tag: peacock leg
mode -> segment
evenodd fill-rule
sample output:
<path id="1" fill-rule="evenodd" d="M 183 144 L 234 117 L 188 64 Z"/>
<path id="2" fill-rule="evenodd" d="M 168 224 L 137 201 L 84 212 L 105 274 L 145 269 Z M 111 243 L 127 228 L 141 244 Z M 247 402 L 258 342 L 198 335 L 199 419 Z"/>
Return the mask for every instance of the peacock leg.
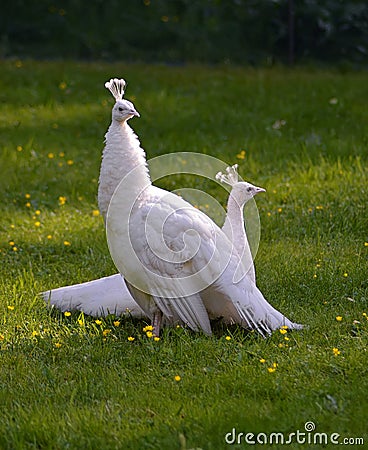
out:
<path id="1" fill-rule="evenodd" d="M 162 319 L 163 315 L 161 311 L 159 310 L 157 310 L 153 315 L 152 319 L 152 323 L 154 335 L 158 337 L 159 336 Z"/>

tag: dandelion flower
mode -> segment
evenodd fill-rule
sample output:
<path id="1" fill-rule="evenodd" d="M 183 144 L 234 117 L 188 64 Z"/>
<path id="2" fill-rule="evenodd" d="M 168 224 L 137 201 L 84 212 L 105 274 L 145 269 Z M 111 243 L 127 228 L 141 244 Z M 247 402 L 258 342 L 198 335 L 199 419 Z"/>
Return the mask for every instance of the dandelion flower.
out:
<path id="1" fill-rule="evenodd" d="M 65 196 L 59 196 L 59 205 L 61 206 L 65 204 L 67 199 Z"/>
<path id="2" fill-rule="evenodd" d="M 71 243 L 70 242 L 65 240 L 64 243 L 63 241 L 64 246 L 71 246 Z"/>
<path id="3" fill-rule="evenodd" d="M 229 340 L 230 342 L 231 338 L 230 336 L 226 336 L 225 338 L 228 342 Z"/>
<path id="4" fill-rule="evenodd" d="M 321 205 L 317 205 L 316 208 L 316 210 L 323 210 L 323 206 Z"/>
<path id="5" fill-rule="evenodd" d="M 160 337 L 155 336 L 154 339 L 154 341 L 158 342 L 160 339 Z"/>
<path id="6" fill-rule="evenodd" d="M 59 157 L 64 157 L 65 155 L 65 153 L 63 152 L 59 152 Z"/>
<path id="7" fill-rule="evenodd" d="M 41 213 L 41 211 L 40 210 L 36 210 L 35 213 L 35 215 L 40 215 Z"/>
<path id="8" fill-rule="evenodd" d="M 21 145 L 18 145 L 16 148 L 18 152 L 21 152 L 23 149 Z"/>
<path id="9" fill-rule="evenodd" d="M 237 154 L 236 157 L 241 160 L 244 160 L 246 155 L 246 154 L 245 150 L 241 150 L 240 153 Z"/>
<path id="10" fill-rule="evenodd" d="M 153 331 L 153 326 L 149 325 L 148 325 L 143 328 L 143 332 L 152 331 Z"/>
<path id="11" fill-rule="evenodd" d="M 111 333 L 111 330 L 110 329 L 106 329 L 104 330 L 103 331 L 103 336 L 106 336 Z"/>
<path id="12" fill-rule="evenodd" d="M 47 155 L 49 159 L 53 159 L 54 157 L 54 153 L 50 152 L 51 153 L 47 153 L 49 154 Z"/>
<path id="13" fill-rule="evenodd" d="M 11 249 L 15 252 L 19 251 L 17 250 L 19 249 L 15 246 Z"/>
<path id="14" fill-rule="evenodd" d="M 348 277 L 348 273 L 346 271 L 343 275 L 344 277 Z"/>
<path id="15" fill-rule="evenodd" d="M 7 308 L 9 311 L 12 311 L 16 308 L 12 305 L 8 305 Z"/>
<path id="16" fill-rule="evenodd" d="M 92 216 L 96 217 L 100 215 L 100 214 L 99 210 L 93 210 L 92 212 Z"/>
<path id="17" fill-rule="evenodd" d="M 364 246 L 367 247 L 368 247 L 368 242 L 364 242 Z"/>
<path id="18" fill-rule="evenodd" d="M 26 193 L 25 196 L 26 199 L 30 199 L 31 197 L 32 196 L 28 193 Z"/>
<path id="19" fill-rule="evenodd" d="M 48 234 L 50 235 L 47 235 L 47 238 L 48 240 L 52 239 L 52 235 Z"/>
<path id="20" fill-rule="evenodd" d="M 278 213 L 280 213 L 282 212 L 282 208 L 278 208 L 277 212 L 278 210 Z"/>
<path id="21" fill-rule="evenodd" d="M 339 322 L 341 322 L 343 320 L 342 316 L 336 316 L 336 320 Z"/>
<path id="22" fill-rule="evenodd" d="M 39 335 L 39 332 L 34 330 L 32 333 L 32 336 L 35 337 Z"/>
<path id="23" fill-rule="evenodd" d="M 14 246 L 15 244 L 15 242 L 14 241 L 10 241 L 9 244 L 10 246 Z"/>
<path id="24" fill-rule="evenodd" d="M 101 325 L 102 323 L 102 321 L 98 319 L 96 319 L 95 322 L 97 325 Z"/>
<path id="25" fill-rule="evenodd" d="M 70 159 L 68 160 L 67 161 L 67 165 L 71 166 L 72 165 L 74 164 L 74 161 Z"/>
<path id="26" fill-rule="evenodd" d="M 5 339 L 4 335 L 0 335 L 0 341 L 4 340 Z"/>
<path id="27" fill-rule="evenodd" d="M 334 356 L 337 356 L 341 354 L 341 352 L 337 349 L 339 348 L 334 348 L 332 349 Z"/>
<path id="28" fill-rule="evenodd" d="M 279 329 L 279 332 L 283 335 L 285 335 L 287 332 L 287 330 L 283 328 Z"/>
<path id="29" fill-rule="evenodd" d="M 61 343 L 57 342 L 56 344 L 55 342 L 55 347 L 58 348 L 59 348 L 63 345 Z"/>
<path id="30" fill-rule="evenodd" d="M 120 325 L 120 321 L 114 321 L 113 324 L 115 327 L 119 327 Z"/>
<path id="31" fill-rule="evenodd" d="M 28 202 L 24 205 L 28 208 L 32 207 L 31 206 L 31 204 L 32 203 Z"/>
<path id="32" fill-rule="evenodd" d="M 276 371 L 276 368 L 274 367 L 268 367 L 268 369 L 267 369 L 269 373 L 272 373 Z"/>
<path id="33" fill-rule="evenodd" d="M 33 224 L 37 227 L 40 227 L 41 223 L 38 221 L 37 221 Z"/>
<path id="34" fill-rule="evenodd" d="M 69 311 L 65 311 L 64 314 L 65 317 L 70 317 L 71 316 L 71 312 Z"/>
<path id="35" fill-rule="evenodd" d="M 148 338 L 152 338 L 153 337 L 153 333 L 151 331 L 147 331 L 146 334 L 146 335 Z"/>
<path id="36" fill-rule="evenodd" d="M 67 86 L 66 82 L 64 81 L 63 81 L 59 83 L 59 89 L 61 90 L 65 90 Z M 63 14 L 59 13 L 61 14 L 59 15 L 65 15 Z M 61 10 L 59 11 L 63 11 L 65 10 Z"/>
<path id="37" fill-rule="evenodd" d="M 262 364 L 266 362 L 267 361 L 263 358 L 262 357 L 259 361 L 261 362 L 259 363 L 263 363 Z"/>
<path id="38" fill-rule="evenodd" d="M 134 337 L 130 336 L 126 339 L 130 342 L 132 342 L 136 339 Z"/>
<path id="39" fill-rule="evenodd" d="M 179 375 L 175 375 L 174 380 L 178 382 L 182 379 L 181 378 Z"/>

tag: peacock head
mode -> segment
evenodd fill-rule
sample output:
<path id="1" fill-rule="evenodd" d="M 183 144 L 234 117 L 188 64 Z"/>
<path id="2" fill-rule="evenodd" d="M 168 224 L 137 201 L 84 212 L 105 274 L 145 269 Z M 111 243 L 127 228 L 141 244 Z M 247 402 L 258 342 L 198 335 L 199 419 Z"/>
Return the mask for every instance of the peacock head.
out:
<path id="1" fill-rule="evenodd" d="M 112 110 L 112 119 L 115 120 L 119 122 L 124 122 L 134 116 L 139 117 L 140 117 L 140 115 L 135 108 L 132 102 L 131 102 L 127 100 L 117 100 Z"/>
<path id="2" fill-rule="evenodd" d="M 265 188 L 258 187 L 250 183 L 246 182 L 238 182 L 233 186 L 231 194 L 236 200 L 239 205 L 243 205 L 247 202 L 257 194 L 261 192 L 265 192 Z"/>
<path id="3" fill-rule="evenodd" d="M 141 117 L 137 111 L 134 106 L 131 102 L 127 100 L 123 100 L 123 96 L 125 92 L 126 83 L 124 79 L 120 79 L 114 78 L 105 83 L 105 87 L 111 92 L 116 101 L 112 111 L 112 119 L 120 122 L 124 122 L 134 116 Z"/>
<path id="4" fill-rule="evenodd" d="M 232 188 L 230 196 L 241 206 L 242 206 L 257 194 L 261 192 L 265 192 L 265 189 L 255 186 L 249 182 L 239 181 L 239 176 L 237 170 L 239 165 L 235 164 L 226 168 L 226 174 L 219 172 L 216 175 L 216 179 L 223 183 L 230 185 Z"/>

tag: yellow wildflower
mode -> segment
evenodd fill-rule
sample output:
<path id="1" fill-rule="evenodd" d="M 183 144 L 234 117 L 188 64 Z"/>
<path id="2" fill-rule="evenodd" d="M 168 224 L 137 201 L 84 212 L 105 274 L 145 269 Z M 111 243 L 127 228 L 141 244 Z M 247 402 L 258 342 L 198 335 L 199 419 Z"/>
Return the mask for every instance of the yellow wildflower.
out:
<path id="1" fill-rule="evenodd" d="M 229 340 L 230 342 L 231 338 L 230 336 L 226 336 L 225 338 L 228 342 Z"/>
<path id="2" fill-rule="evenodd" d="M 59 83 L 59 89 L 61 90 L 65 90 L 67 86 L 67 85 L 65 81 L 63 81 Z M 63 11 L 65 10 L 61 10 L 59 11 Z M 63 15 L 65 14 L 61 14 L 59 15 Z"/>
<path id="3" fill-rule="evenodd" d="M 12 305 L 9 305 L 7 306 L 8 310 L 12 311 L 16 308 Z"/>
<path id="4" fill-rule="evenodd" d="M 70 242 L 65 240 L 64 243 L 63 241 L 64 246 L 71 246 L 71 243 Z"/>
<path id="5" fill-rule="evenodd" d="M 98 319 L 96 319 L 95 322 L 97 325 L 101 325 L 102 323 L 102 321 Z"/>
<path id="6" fill-rule="evenodd" d="M 106 329 L 104 330 L 103 331 L 103 336 L 106 336 L 111 333 L 111 330 L 110 329 Z"/>
<path id="7" fill-rule="evenodd" d="M 72 165 L 74 164 L 74 161 L 70 159 L 68 160 L 67 161 L 67 165 L 71 166 Z"/>
<path id="8" fill-rule="evenodd" d="M 120 321 L 114 321 L 113 324 L 115 327 L 119 327 L 120 325 Z"/>
<path id="9" fill-rule="evenodd" d="M 61 343 L 57 342 L 56 344 L 55 342 L 55 347 L 58 348 L 59 348 L 63 345 Z"/>
<path id="10" fill-rule="evenodd" d="M 154 328 L 152 327 L 154 326 L 148 325 L 143 328 L 143 332 L 152 331 L 153 331 Z"/>
<path id="11" fill-rule="evenodd" d="M 341 352 L 337 349 L 339 348 L 334 348 L 332 349 L 334 356 L 336 356 L 340 355 Z"/>
<path id="12" fill-rule="evenodd" d="M 285 335 L 287 332 L 287 330 L 283 328 L 279 329 L 279 332 L 283 335 Z"/>
<path id="13" fill-rule="evenodd" d="M 33 224 L 37 227 L 40 227 L 41 223 L 38 221 L 37 221 Z"/>
<path id="14" fill-rule="evenodd" d="M 153 333 L 151 331 L 147 331 L 146 334 L 146 335 L 148 338 L 152 338 L 153 337 Z"/>
<path id="15" fill-rule="evenodd" d="M 93 210 L 92 213 L 93 216 L 96 217 L 100 215 L 100 214 L 99 210 Z"/>
<path id="16" fill-rule="evenodd" d="M 134 337 L 130 336 L 126 339 L 130 342 L 132 342 L 136 339 Z"/>
<path id="17" fill-rule="evenodd" d="M 15 252 L 19 251 L 17 250 L 19 249 L 15 246 L 11 249 Z"/>
<path id="18" fill-rule="evenodd" d="M 346 271 L 343 275 L 344 277 L 348 277 L 348 273 Z"/>
<path id="19" fill-rule="evenodd" d="M 179 382 L 181 379 L 182 378 L 178 375 L 177 374 L 174 378 L 175 381 Z"/>
<path id="20" fill-rule="evenodd" d="M 71 316 L 71 312 L 69 311 L 65 311 L 64 314 L 65 317 L 70 317 Z"/>
<path id="21" fill-rule="evenodd" d="M 336 320 L 339 322 L 341 322 L 343 320 L 342 316 L 336 316 Z"/>
<path id="22" fill-rule="evenodd" d="M 241 150 L 240 153 L 239 153 L 235 156 L 239 159 L 244 160 L 246 155 L 246 154 L 245 150 Z"/>
<path id="23" fill-rule="evenodd" d="M 39 335 L 39 332 L 35 331 L 33 331 L 32 334 L 33 337 L 35 337 Z"/>
<path id="24" fill-rule="evenodd" d="M 154 341 L 158 342 L 160 339 L 159 337 L 155 336 L 154 339 Z"/>
<path id="25" fill-rule="evenodd" d="M 18 152 L 21 152 L 23 149 L 21 145 L 18 145 L 16 148 Z"/>
<path id="26" fill-rule="evenodd" d="M 54 153 L 50 152 L 51 153 L 47 153 L 49 154 L 47 155 L 49 159 L 53 159 L 54 157 Z"/>
<path id="27" fill-rule="evenodd" d="M 364 242 L 364 246 L 367 247 L 368 247 L 368 242 Z"/>
<path id="28" fill-rule="evenodd" d="M 30 199 L 31 195 L 28 193 L 26 193 L 25 196 L 26 199 Z"/>
<path id="29" fill-rule="evenodd" d="M 269 373 L 272 373 L 276 371 L 276 368 L 274 367 L 268 367 L 268 369 L 267 369 Z"/>
<path id="30" fill-rule="evenodd" d="M 262 357 L 259 361 L 261 362 L 259 363 L 263 363 L 262 364 L 266 362 L 267 361 L 263 358 Z"/>
<path id="31" fill-rule="evenodd" d="M 65 204 L 67 199 L 65 196 L 59 196 L 59 205 L 61 206 Z"/>
<path id="32" fill-rule="evenodd" d="M 15 244 L 15 242 L 14 241 L 10 241 L 9 244 L 10 246 L 14 246 Z"/>

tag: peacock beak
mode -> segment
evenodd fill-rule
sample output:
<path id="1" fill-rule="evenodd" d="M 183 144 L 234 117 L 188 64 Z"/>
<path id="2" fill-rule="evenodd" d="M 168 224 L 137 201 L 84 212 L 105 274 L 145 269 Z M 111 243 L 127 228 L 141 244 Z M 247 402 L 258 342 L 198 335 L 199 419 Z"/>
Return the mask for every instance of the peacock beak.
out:
<path id="1" fill-rule="evenodd" d="M 133 108 L 130 112 L 132 116 L 140 117 L 140 114 L 134 109 Z"/>
<path id="2" fill-rule="evenodd" d="M 256 188 L 256 193 L 265 192 L 266 192 L 266 189 L 259 187 Z"/>

